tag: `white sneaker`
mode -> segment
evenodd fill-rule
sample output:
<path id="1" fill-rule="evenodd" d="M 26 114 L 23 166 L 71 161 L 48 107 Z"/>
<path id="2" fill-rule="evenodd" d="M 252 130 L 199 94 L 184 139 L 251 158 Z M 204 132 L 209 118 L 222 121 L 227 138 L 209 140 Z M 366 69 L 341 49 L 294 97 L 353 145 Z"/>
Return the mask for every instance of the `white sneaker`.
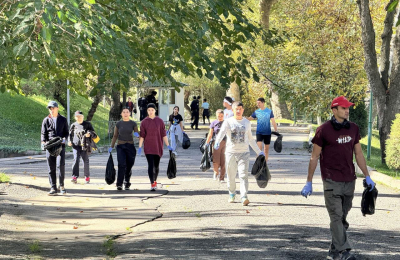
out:
<path id="1" fill-rule="evenodd" d="M 213 176 L 213 180 L 217 180 L 217 178 L 218 174 L 216 173 L 214 173 Z"/>
<path id="2" fill-rule="evenodd" d="M 242 200 L 242 204 L 243 206 L 247 206 L 250 202 L 247 197 L 243 197 Z"/>
<path id="3" fill-rule="evenodd" d="M 220 183 L 225 183 L 225 180 L 220 180 Z"/>

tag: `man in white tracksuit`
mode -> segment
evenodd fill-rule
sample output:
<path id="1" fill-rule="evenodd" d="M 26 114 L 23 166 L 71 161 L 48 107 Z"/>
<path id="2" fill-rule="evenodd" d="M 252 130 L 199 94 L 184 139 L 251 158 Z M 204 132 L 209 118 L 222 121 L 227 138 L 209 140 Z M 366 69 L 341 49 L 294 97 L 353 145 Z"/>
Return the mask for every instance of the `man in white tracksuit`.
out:
<path id="1" fill-rule="evenodd" d="M 241 201 L 244 206 L 248 206 L 249 202 L 247 195 L 248 191 L 248 179 L 249 159 L 250 155 L 249 144 L 258 155 L 264 155 L 257 145 L 251 133 L 251 122 L 242 116 L 244 111 L 243 104 L 240 102 L 234 102 L 232 108 L 235 115 L 225 120 L 216 138 L 214 149 L 218 150 L 220 142 L 224 139 L 225 135 L 227 136 L 226 149 L 225 153 L 226 159 L 226 170 L 228 179 L 227 184 L 229 191 L 229 202 L 232 203 L 235 201 L 236 189 L 236 184 L 235 179 L 238 171 L 240 182 L 240 189 Z"/>

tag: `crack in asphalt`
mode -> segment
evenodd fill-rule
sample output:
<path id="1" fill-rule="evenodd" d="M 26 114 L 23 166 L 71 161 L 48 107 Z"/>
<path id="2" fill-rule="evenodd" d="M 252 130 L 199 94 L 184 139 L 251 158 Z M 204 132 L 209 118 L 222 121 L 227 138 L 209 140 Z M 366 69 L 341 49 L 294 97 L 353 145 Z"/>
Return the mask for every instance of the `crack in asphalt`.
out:
<path id="1" fill-rule="evenodd" d="M 163 217 L 163 213 L 157 210 L 161 207 L 161 204 L 153 209 L 159 213 L 159 215 L 147 220 L 136 224 L 128 228 L 131 229 L 147 223 L 152 222 L 158 219 Z M 157 196 L 146 197 L 140 200 L 144 203 L 144 201 L 149 200 L 153 198 L 159 198 L 164 196 L 168 194 L 170 190 L 166 190 L 166 192 Z M 131 234 L 133 232 L 127 232 L 125 233 L 124 233 L 116 235 L 110 237 L 109 240 L 115 240 L 127 235 Z"/>

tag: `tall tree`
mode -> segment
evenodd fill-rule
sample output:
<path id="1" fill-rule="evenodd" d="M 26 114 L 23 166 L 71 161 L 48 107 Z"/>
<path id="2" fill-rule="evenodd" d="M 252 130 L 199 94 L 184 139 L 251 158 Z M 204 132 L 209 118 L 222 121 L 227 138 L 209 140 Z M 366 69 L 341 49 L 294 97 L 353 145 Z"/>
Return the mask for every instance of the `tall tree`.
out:
<path id="1" fill-rule="evenodd" d="M 268 88 L 271 93 L 271 97 L 270 100 L 273 112 L 274 112 L 274 116 L 279 119 L 283 118 L 287 119 L 291 119 L 291 115 L 288 109 L 286 102 L 279 97 L 279 93 L 278 92 L 274 87 L 272 83 L 267 79 L 266 80 L 266 84 Z M 272 6 L 276 1 L 277 0 L 260 0 L 260 5 L 261 23 L 263 27 L 267 30 L 269 30 L 269 26 L 270 14 Z"/>
<path id="2" fill-rule="evenodd" d="M 399 17 L 396 17 L 398 5 L 398 0 L 389 0 L 386 8 L 387 12 L 384 22 L 384 28 L 381 37 L 382 40 L 379 60 L 376 52 L 375 31 L 371 15 L 370 4 L 370 0 L 358 0 L 357 2 L 359 9 L 362 33 L 361 33 L 365 59 L 364 67 L 369 81 L 370 87 L 377 102 L 380 141 L 382 157 L 382 163 L 386 162 L 386 140 L 388 139 L 392 122 L 395 118 L 395 115 L 400 112 L 400 37 L 399 22 L 394 25 L 395 20 L 399 21 Z M 395 25 L 396 31 L 393 36 L 393 28 Z M 390 57 L 393 56 L 391 67 L 390 64 Z"/>

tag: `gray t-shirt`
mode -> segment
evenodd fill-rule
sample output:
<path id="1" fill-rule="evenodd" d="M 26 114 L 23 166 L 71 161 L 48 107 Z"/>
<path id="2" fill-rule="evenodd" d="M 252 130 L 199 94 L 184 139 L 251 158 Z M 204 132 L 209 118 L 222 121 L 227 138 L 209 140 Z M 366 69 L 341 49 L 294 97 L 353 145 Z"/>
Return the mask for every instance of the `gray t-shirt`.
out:
<path id="1" fill-rule="evenodd" d="M 112 147 L 114 147 L 115 142 L 118 137 L 118 144 L 127 143 L 133 143 L 133 132 L 138 131 L 136 122 L 130 120 L 128 121 L 119 121 L 116 125 L 112 142 Z"/>

